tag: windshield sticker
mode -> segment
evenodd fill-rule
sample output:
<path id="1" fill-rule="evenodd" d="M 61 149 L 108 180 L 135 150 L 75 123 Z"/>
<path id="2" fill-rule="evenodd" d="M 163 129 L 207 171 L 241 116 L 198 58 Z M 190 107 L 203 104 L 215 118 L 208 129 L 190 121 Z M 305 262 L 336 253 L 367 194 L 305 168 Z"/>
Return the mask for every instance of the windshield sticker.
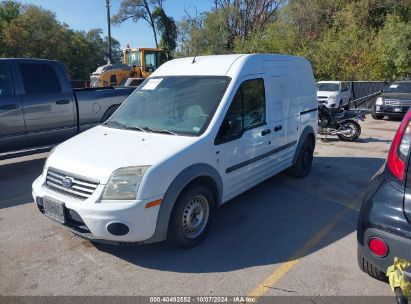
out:
<path id="1" fill-rule="evenodd" d="M 199 132 L 200 130 L 200 128 L 198 127 L 193 127 L 193 131 L 195 132 Z"/>
<path id="2" fill-rule="evenodd" d="M 144 86 L 141 90 L 155 90 L 157 86 L 161 83 L 163 79 L 161 78 L 157 78 L 159 79 L 150 79 Z"/>
<path id="3" fill-rule="evenodd" d="M 392 88 L 397 88 L 398 86 L 398 84 L 393 84 L 389 87 Z"/>

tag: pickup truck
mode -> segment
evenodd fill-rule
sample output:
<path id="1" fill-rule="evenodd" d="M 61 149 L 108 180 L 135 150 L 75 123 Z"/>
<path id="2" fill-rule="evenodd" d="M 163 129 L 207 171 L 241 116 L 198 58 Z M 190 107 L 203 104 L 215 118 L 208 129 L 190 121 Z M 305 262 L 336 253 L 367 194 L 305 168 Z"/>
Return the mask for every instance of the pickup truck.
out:
<path id="1" fill-rule="evenodd" d="M 106 120 L 127 97 L 133 92 L 134 88 L 122 88 L 72 89 L 63 65 L 57 61 L 36 59 L 0 59 L 0 159 L 2 159 L 43 149 L 49 149 L 58 143 L 63 141 Z"/>

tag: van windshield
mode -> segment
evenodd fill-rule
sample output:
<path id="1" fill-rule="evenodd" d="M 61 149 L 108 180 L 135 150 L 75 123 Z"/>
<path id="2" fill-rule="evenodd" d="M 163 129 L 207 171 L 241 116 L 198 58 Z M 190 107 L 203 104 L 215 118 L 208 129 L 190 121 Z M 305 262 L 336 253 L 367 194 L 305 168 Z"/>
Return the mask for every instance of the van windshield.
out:
<path id="1" fill-rule="evenodd" d="M 105 124 L 109 127 L 131 129 L 140 131 L 164 133 L 166 134 L 199 135 L 205 131 L 230 81 L 230 77 L 182 76 L 168 76 L 166 77 L 160 77 L 150 78 L 143 82 L 117 111 L 113 115 Z"/>

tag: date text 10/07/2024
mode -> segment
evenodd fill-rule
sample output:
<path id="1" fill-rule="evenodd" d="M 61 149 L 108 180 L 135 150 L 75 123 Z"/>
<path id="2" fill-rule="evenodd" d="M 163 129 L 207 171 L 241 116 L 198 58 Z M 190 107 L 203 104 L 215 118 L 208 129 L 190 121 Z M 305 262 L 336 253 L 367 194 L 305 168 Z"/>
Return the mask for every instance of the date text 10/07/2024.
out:
<path id="1" fill-rule="evenodd" d="M 255 303 L 257 299 L 253 297 L 237 296 L 230 297 L 224 296 L 197 296 L 193 297 L 189 296 L 156 296 L 149 298 L 150 303 Z"/>

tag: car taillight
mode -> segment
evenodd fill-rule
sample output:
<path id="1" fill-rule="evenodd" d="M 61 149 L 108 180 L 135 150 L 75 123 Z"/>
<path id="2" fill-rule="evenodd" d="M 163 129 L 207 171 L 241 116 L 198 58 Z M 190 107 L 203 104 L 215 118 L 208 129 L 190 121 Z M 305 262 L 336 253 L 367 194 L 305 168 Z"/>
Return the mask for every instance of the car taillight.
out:
<path id="1" fill-rule="evenodd" d="M 403 182 L 405 175 L 405 167 L 406 161 L 410 147 L 411 141 L 411 111 L 408 111 L 403 119 L 401 124 L 394 137 L 389 153 L 387 162 L 389 170 L 393 173 L 394 176 Z"/>
<path id="2" fill-rule="evenodd" d="M 377 237 L 374 237 L 370 239 L 368 245 L 370 249 L 371 252 L 378 257 L 383 257 L 387 256 L 388 252 L 388 247 L 386 243 L 381 239 Z"/>

